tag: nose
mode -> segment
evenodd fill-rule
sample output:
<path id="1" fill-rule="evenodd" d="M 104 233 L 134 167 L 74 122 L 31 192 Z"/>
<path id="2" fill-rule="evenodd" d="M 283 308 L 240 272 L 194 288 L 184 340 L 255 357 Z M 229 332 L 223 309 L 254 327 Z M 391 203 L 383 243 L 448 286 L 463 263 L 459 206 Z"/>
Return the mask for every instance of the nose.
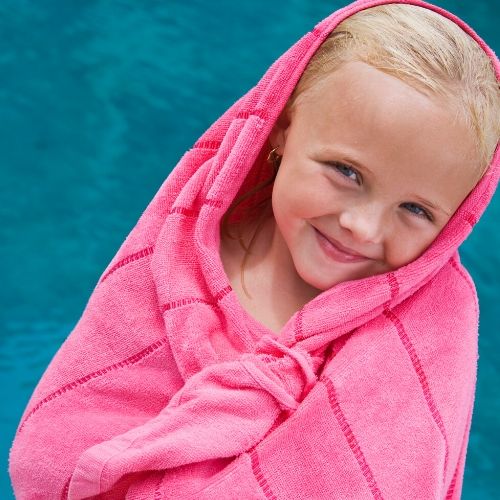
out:
<path id="1" fill-rule="evenodd" d="M 368 243 L 379 244 L 383 241 L 384 225 L 382 208 L 373 203 L 366 203 L 348 207 L 341 212 L 339 218 L 339 225 L 352 233 L 352 238 L 362 243 Z"/>

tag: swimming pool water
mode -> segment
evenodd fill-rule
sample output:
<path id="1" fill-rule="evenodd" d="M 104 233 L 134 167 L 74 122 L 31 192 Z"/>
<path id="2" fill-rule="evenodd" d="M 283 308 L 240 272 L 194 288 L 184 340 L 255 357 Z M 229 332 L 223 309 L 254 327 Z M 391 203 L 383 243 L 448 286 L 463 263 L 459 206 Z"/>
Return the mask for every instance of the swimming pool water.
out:
<path id="1" fill-rule="evenodd" d="M 0 474 L 0 499 L 13 498 L 7 473 L 7 456 L 19 419 L 35 386 L 55 352 L 77 322 L 100 275 L 168 173 L 201 133 L 234 101 L 256 83 L 271 63 L 317 22 L 348 2 L 303 0 L 190 2 L 174 1 L 89 0 L 85 2 L 2 0 L 0 7 L 0 76 L 2 169 L 0 237 L 3 267 L 0 316 L 0 384 L 2 391 L 0 457 L 4 465 Z M 495 354 L 500 349 L 498 299 L 500 288 L 500 231 L 500 194 L 462 247 L 461 256 L 476 282 L 481 306 L 478 385 L 462 495 L 465 500 L 497 498 L 500 448 L 500 399 L 498 395 L 500 372 Z M 465 19 L 498 52 L 500 37 L 497 30 L 499 10 L 496 0 L 444 1 L 436 3 Z"/>

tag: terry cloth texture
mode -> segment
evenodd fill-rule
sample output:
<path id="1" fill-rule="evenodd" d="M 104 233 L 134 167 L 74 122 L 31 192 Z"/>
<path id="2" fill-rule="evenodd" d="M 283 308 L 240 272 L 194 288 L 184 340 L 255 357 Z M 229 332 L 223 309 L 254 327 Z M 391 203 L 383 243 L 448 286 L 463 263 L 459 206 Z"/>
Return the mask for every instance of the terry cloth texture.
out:
<path id="1" fill-rule="evenodd" d="M 17 499 L 232 499 L 459 499 L 475 395 L 478 348 L 478 301 L 474 282 L 461 263 L 457 250 L 485 210 L 498 184 L 500 165 L 498 148 L 487 172 L 428 249 L 415 261 L 392 272 L 341 283 L 323 292 L 294 314 L 277 336 L 243 309 L 223 269 L 219 251 L 221 218 L 248 179 L 261 179 L 260 169 L 266 168 L 264 147 L 269 134 L 311 56 L 337 24 L 354 12 L 389 1 L 357 1 L 335 12 L 317 24 L 272 64 L 259 82 L 229 108 L 180 159 L 100 277 L 77 324 L 53 358 L 26 407 L 11 448 L 9 470 Z M 407 3 L 424 6 L 451 19 L 480 44 L 500 73 L 500 63 L 493 52 L 467 24 L 442 8 L 416 0 Z"/>

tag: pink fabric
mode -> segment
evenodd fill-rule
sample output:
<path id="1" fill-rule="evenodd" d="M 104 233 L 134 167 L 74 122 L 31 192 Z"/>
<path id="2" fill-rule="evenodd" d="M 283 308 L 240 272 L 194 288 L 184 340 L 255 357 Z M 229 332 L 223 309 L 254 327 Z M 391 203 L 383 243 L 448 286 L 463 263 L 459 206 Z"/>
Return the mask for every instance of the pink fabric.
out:
<path id="1" fill-rule="evenodd" d="M 248 314 L 240 304 L 223 269 L 219 253 L 219 221 L 246 180 L 258 178 L 263 163 L 263 147 L 271 129 L 311 56 L 337 23 L 358 10 L 389 1 L 356 1 L 325 18 L 271 65 L 258 84 L 236 102 L 197 141 L 168 176 L 100 278 L 79 321 L 49 365 L 26 407 L 11 450 L 9 472 L 18 499 L 151 499 L 155 498 L 237 499 L 401 499 L 460 498 L 475 393 L 478 350 L 478 302 L 474 282 L 460 262 L 457 250 L 489 203 L 499 181 L 500 161 L 498 148 L 490 169 L 421 258 L 393 272 L 342 283 L 318 295 L 292 316 L 278 337 Z M 456 22 L 482 45 L 500 74 L 500 63 L 488 46 L 464 22 L 441 8 L 417 0 L 406 2 L 431 8 Z"/>

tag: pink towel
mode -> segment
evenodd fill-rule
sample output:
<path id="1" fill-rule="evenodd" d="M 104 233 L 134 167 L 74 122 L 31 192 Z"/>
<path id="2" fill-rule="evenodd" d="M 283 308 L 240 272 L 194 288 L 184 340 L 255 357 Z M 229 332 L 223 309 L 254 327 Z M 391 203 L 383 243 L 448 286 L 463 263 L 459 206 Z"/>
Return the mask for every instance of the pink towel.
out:
<path id="1" fill-rule="evenodd" d="M 288 50 L 268 70 L 258 84 L 237 101 L 188 150 L 160 188 L 100 278 L 77 325 L 55 355 L 34 392 L 21 419 L 11 451 L 9 469 L 17 499 L 149 499 L 172 498 L 213 499 L 456 499 L 460 496 L 475 393 L 478 350 L 478 303 L 474 283 L 459 259 L 458 248 L 483 213 L 497 187 L 500 169 L 499 148 L 485 175 L 432 244 L 418 259 L 392 272 L 341 283 L 319 294 L 291 317 L 278 336 L 258 322 L 242 307 L 225 273 L 219 254 L 219 222 L 246 178 L 250 178 L 269 133 L 311 56 L 340 21 L 361 9 L 391 1 L 357 1 L 325 18 Z M 482 46 L 500 74 L 500 63 L 490 48 L 462 21 L 441 8 L 416 0 L 407 3 L 427 7 L 453 20 Z"/>

